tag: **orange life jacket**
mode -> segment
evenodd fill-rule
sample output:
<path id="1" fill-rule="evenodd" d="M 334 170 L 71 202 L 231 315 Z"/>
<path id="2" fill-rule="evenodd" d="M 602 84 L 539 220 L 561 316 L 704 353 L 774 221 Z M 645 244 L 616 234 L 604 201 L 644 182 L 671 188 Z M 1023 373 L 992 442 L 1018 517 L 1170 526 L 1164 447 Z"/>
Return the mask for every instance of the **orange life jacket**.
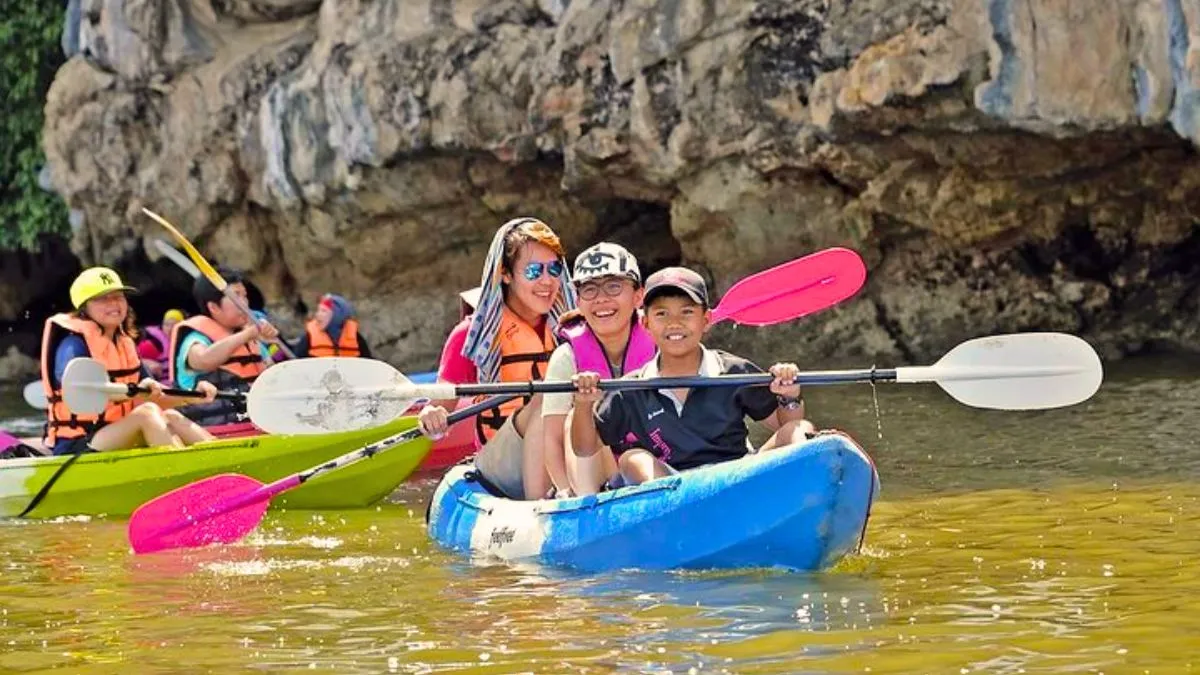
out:
<path id="1" fill-rule="evenodd" d="M 40 364 L 42 385 L 48 401 L 48 419 L 45 432 L 45 444 L 50 449 L 58 440 L 78 438 L 89 434 L 124 417 L 135 407 L 135 401 L 109 402 L 102 415 L 80 414 L 72 412 L 65 404 L 60 382 L 57 388 L 52 384 L 55 352 L 62 340 L 73 334 L 84 338 L 89 355 L 104 365 L 111 380 L 118 383 L 137 383 L 141 378 L 141 363 L 134 340 L 123 332 L 119 332 L 114 340 L 105 339 L 101 328 L 97 323 L 74 314 L 59 313 L 46 320 L 43 333 Z"/>
<path id="2" fill-rule="evenodd" d="M 545 374 L 544 364 L 548 361 L 557 344 L 555 337 L 549 327 L 544 325 L 541 336 L 525 321 L 513 312 L 505 305 L 502 309 L 497 338 L 500 348 L 500 366 L 498 376 L 499 382 L 524 382 L 542 380 Z M 516 412 L 529 401 L 529 396 L 508 401 L 502 405 L 479 414 L 476 418 L 477 435 L 481 445 L 489 441 L 503 425 L 507 418 Z M 474 401 L 482 401 L 489 396 L 478 396 Z"/>
<path id="3" fill-rule="evenodd" d="M 211 381 L 219 388 L 239 381 L 248 384 L 258 377 L 266 368 L 258 340 L 253 340 L 236 348 L 227 361 L 217 369 L 227 376 L 233 376 L 233 381 L 227 377 L 215 378 L 199 378 Z M 231 331 L 206 315 L 197 315 L 175 325 L 170 338 L 169 377 L 172 382 L 178 382 L 176 371 L 180 345 L 188 333 L 194 331 L 199 332 L 214 343 L 232 334 Z"/>
<path id="4" fill-rule="evenodd" d="M 347 319 L 344 324 L 337 344 L 335 345 L 327 332 L 314 320 L 309 320 L 306 325 L 306 330 L 309 346 L 308 357 L 357 357 L 361 355 L 359 350 L 357 337 L 358 323 L 353 319 Z"/>

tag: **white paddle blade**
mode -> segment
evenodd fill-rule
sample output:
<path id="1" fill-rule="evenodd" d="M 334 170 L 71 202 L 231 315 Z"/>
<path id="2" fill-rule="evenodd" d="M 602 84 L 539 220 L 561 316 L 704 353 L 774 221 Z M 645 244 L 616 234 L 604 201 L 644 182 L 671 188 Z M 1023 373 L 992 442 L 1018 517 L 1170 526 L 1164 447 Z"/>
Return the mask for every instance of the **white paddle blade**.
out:
<path id="1" fill-rule="evenodd" d="M 199 277 L 200 271 L 196 266 L 186 255 L 163 240 L 156 238 L 153 243 L 156 248 L 167 258 L 169 259 L 193 278 Z"/>
<path id="2" fill-rule="evenodd" d="M 961 343 L 932 366 L 897 368 L 897 382 L 936 382 L 953 398 L 972 407 L 1007 410 L 1036 410 L 1071 406 L 1087 400 L 1099 389 L 1103 375 L 1101 362 L 1095 350 L 1085 341 L 1075 336 L 1061 333 L 1021 333 L 980 338 Z"/>
<path id="3" fill-rule="evenodd" d="M 64 371 L 63 380 L 63 398 L 68 409 L 77 414 L 101 414 L 107 406 L 111 395 L 120 396 L 128 392 L 126 386 L 110 384 L 107 371 L 103 364 L 91 358 L 77 358 L 70 361 Z"/>
<path id="4" fill-rule="evenodd" d="M 386 363 L 369 359 L 340 357 L 298 359 L 275 364 L 257 378 L 247 396 L 247 410 L 252 421 L 266 432 L 278 434 L 317 434 L 361 429 L 382 425 L 400 416 L 414 403 L 413 399 L 399 398 L 398 389 L 410 385 L 409 379 Z"/>
<path id="5" fill-rule="evenodd" d="M 32 407 L 38 409 L 47 409 L 48 403 L 41 381 L 27 383 L 23 389 L 23 397 L 26 403 Z"/>

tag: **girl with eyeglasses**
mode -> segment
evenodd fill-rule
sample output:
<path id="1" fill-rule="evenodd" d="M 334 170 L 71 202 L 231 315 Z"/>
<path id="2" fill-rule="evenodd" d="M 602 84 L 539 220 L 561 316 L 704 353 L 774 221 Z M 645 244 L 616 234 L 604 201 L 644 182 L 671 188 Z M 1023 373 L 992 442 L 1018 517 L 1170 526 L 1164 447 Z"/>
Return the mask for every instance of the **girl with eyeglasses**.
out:
<path id="1" fill-rule="evenodd" d="M 494 236 L 484 267 L 476 311 L 452 330 L 444 346 L 438 373 L 439 381 L 457 384 L 530 381 L 544 379 L 548 360 L 558 344 L 557 331 L 560 316 L 574 307 L 574 295 L 564 262 L 564 251 L 557 235 L 545 223 L 533 218 L 517 218 L 503 225 Z M 512 499 L 540 498 L 547 493 L 550 483 L 543 456 L 542 397 L 538 396 L 513 400 L 476 417 L 476 442 L 481 447 L 474 462 L 487 487 Z M 455 407 L 457 400 L 433 401 L 419 413 L 421 431 L 435 440 L 447 434 L 447 410 Z"/>
<path id="2" fill-rule="evenodd" d="M 578 310 L 564 317 L 558 334 L 563 341 L 550 358 L 546 380 L 570 380 L 578 372 L 595 372 L 606 378 L 615 378 L 638 369 L 653 358 L 655 351 L 653 339 L 638 319 L 637 311 L 642 301 L 642 279 L 636 258 L 620 245 L 602 242 L 584 251 L 576 258 L 572 277 L 578 300 Z M 597 492 L 607 478 L 617 472 L 616 461 L 610 451 L 601 451 L 587 457 L 577 457 L 569 448 L 570 434 L 566 422 L 573 403 L 573 393 L 545 394 L 542 408 L 544 443 L 547 471 L 553 484 L 555 496 L 580 496 Z"/>

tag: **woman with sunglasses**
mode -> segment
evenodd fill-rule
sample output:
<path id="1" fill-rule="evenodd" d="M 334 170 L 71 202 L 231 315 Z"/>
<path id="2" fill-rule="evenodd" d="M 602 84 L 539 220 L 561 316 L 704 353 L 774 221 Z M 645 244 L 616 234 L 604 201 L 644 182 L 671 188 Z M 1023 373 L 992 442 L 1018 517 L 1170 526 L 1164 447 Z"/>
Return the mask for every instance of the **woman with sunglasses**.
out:
<path id="1" fill-rule="evenodd" d="M 531 218 L 517 218 L 503 225 L 494 237 L 484 266 L 478 303 L 475 312 L 453 329 L 445 344 L 438 373 L 439 381 L 457 384 L 530 381 L 543 379 L 548 361 L 557 344 L 558 317 L 574 307 L 574 297 L 563 259 L 564 251 L 556 234 L 544 222 Z M 541 395 L 511 401 L 476 417 L 477 442 L 481 447 L 475 460 L 476 468 L 488 486 L 512 499 L 541 498 L 549 489 L 542 448 Z M 447 433 L 447 409 L 453 408 L 457 401 L 434 401 L 419 412 L 420 427 L 426 435 L 437 440 Z"/>
<path id="2" fill-rule="evenodd" d="M 570 380 L 578 372 L 595 372 L 606 378 L 618 378 L 639 368 L 653 358 L 656 351 L 653 339 L 637 318 L 637 309 L 642 303 L 642 279 L 636 259 L 624 247 L 604 241 L 587 249 L 576 258 L 572 277 L 578 299 L 578 310 L 563 317 L 559 334 L 564 343 L 555 350 L 548 365 L 546 380 Z M 601 451 L 585 458 L 577 457 L 568 449 L 569 437 L 565 422 L 572 406 L 573 393 L 545 394 L 542 410 L 544 445 L 547 469 L 557 497 L 597 493 L 606 478 L 618 471 L 612 452 Z"/>

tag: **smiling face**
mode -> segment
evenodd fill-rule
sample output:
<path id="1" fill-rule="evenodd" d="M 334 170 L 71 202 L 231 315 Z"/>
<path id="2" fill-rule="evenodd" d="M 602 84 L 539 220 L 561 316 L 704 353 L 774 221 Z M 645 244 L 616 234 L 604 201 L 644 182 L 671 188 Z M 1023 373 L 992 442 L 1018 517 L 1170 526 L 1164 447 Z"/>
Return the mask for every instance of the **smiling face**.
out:
<path id="1" fill-rule="evenodd" d="M 551 263 L 562 264 L 558 255 L 548 247 L 536 242 L 527 242 L 521 248 L 511 270 L 506 270 L 502 277 L 508 289 L 506 300 L 515 312 L 522 315 L 533 315 L 544 316 L 550 312 L 560 292 L 560 278 L 551 275 L 549 269 Z M 531 264 L 541 266 L 540 275 L 530 281 L 526 272 Z"/>
<path id="2" fill-rule="evenodd" d="M 113 291 L 94 297 L 86 302 L 83 309 L 86 316 L 107 330 L 114 331 L 121 327 L 129 313 L 129 306 L 124 291 Z"/>
<path id="3" fill-rule="evenodd" d="M 578 308 L 583 315 L 593 333 L 600 338 L 622 336 L 628 332 L 632 316 L 642 301 L 642 289 L 638 288 L 632 280 L 623 276 L 606 276 L 590 280 L 578 286 Z"/>
<path id="4" fill-rule="evenodd" d="M 710 323 L 710 311 L 681 292 L 657 295 L 646 308 L 643 324 L 653 338 L 661 354 L 673 357 L 683 357 L 693 353 L 700 348 L 702 338 Z"/>

